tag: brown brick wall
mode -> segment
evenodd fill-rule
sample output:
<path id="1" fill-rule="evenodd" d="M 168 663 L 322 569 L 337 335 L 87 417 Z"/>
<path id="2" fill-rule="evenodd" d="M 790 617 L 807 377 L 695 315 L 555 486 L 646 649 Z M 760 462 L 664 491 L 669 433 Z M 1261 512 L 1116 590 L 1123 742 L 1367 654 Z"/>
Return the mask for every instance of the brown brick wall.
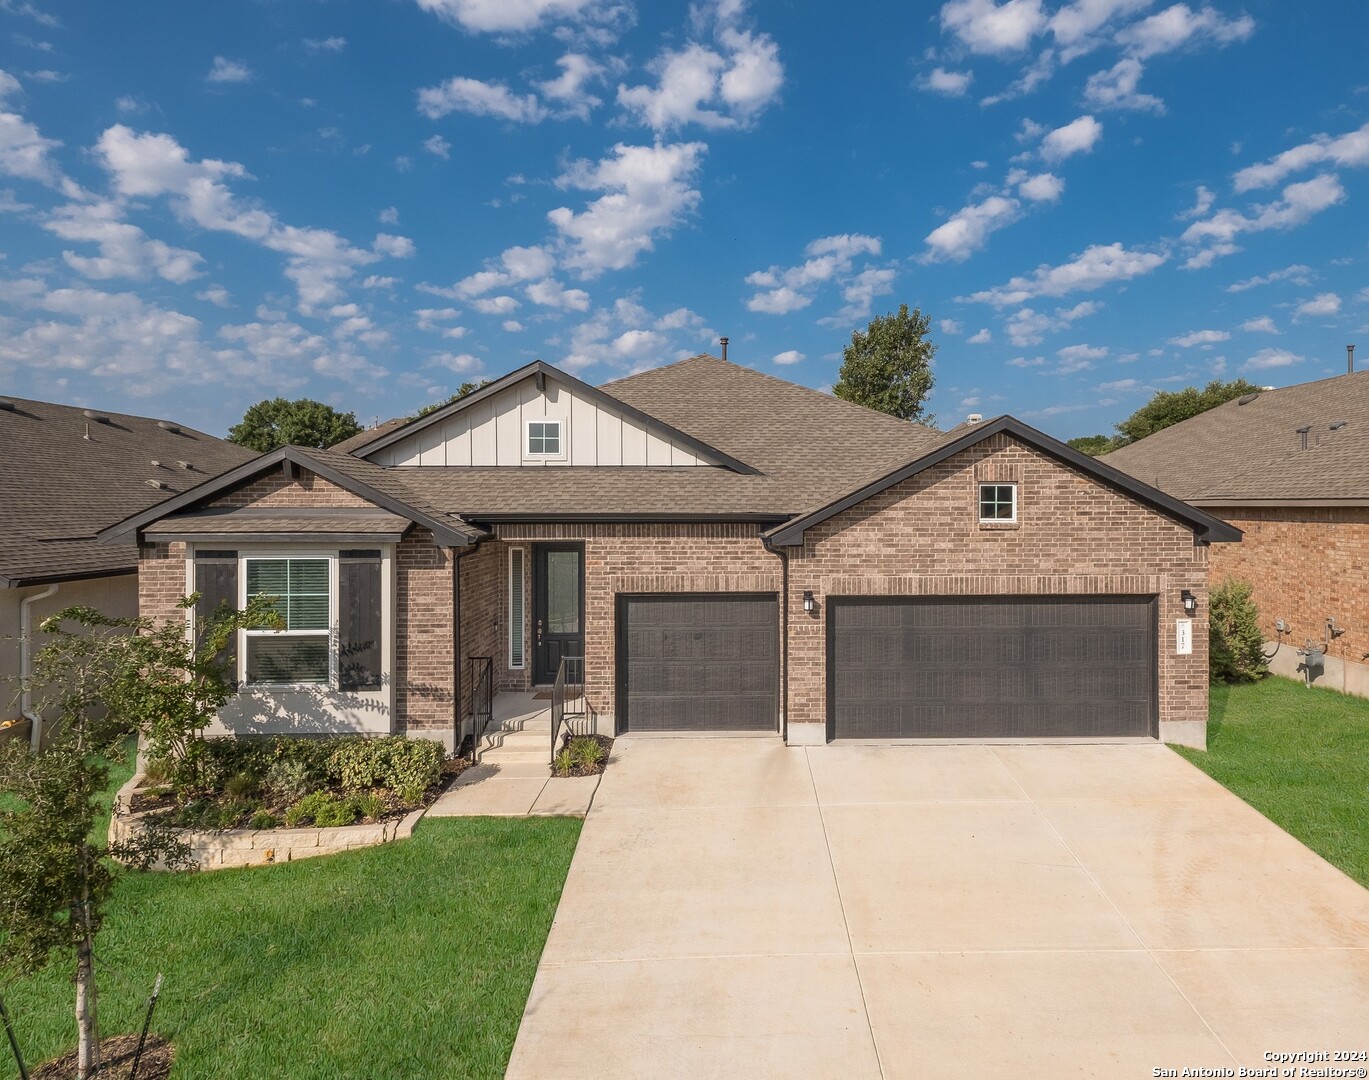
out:
<path id="1" fill-rule="evenodd" d="M 789 606 L 790 642 L 789 723 L 816 723 L 826 721 L 825 598 L 830 595 L 1154 594 L 1159 596 L 1160 721 L 1207 720 L 1206 548 L 1195 543 L 1192 531 L 1000 434 L 810 529 L 802 549 L 791 549 Z M 981 528 L 977 517 L 977 480 L 1013 480 L 1019 484 L 1018 523 Z M 1186 587 L 1200 597 L 1192 656 L 1173 655 L 1173 619 L 1184 617 L 1179 592 Z M 803 590 L 812 589 L 820 607 L 811 617 L 802 611 Z"/>
<path id="2" fill-rule="evenodd" d="M 510 688 L 506 684 L 508 649 L 502 629 L 506 624 L 506 601 L 507 549 L 499 541 L 487 541 L 459 558 L 460 589 L 462 700 L 464 712 L 472 707 L 473 680 L 479 675 L 466 658 L 473 656 L 488 656 L 492 658 L 493 689 Z"/>
<path id="3" fill-rule="evenodd" d="M 281 469 L 273 473 L 258 478 L 220 496 L 209 505 L 224 507 L 240 507 L 252 505 L 264 507 L 304 507 L 347 508 L 370 507 L 374 504 L 307 471 L 299 470 L 295 480 L 288 479 Z"/>
<path id="4" fill-rule="evenodd" d="M 615 655 L 616 595 L 621 593 L 704 592 L 780 592 L 781 580 L 779 559 L 764 549 L 757 526 L 741 524 L 695 525 L 499 525 L 496 535 L 507 544 L 526 545 L 530 570 L 533 541 L 582 541 L 585 547 L 585 614 L 586 692 L 590 705 L 601 714 L 615 713 Z M 532 621 L 531 589 L 529 584 L 529 625 Z M 531 670 L 532 652 L 529 645 L 528 662 Z"/>
<path id="5" fill-rule="evenodd" d="M 187 614 L 177 606 L 187 591 L 186 544 L 179 541 L 170 543 L 147 544 L 140 547 L 138 578 L 138 608 L 140 616 L 163 622 L 173 619 L 184 620 Z"/>
<path id="6" fill-rule="evenodd" d="M 396 640 L 395 703 L 397 732 L 430 729 L 450 730 L 453 726 L 454 634 L 453 553 L 437 546 L 428 530 L 415 529 L 399 544 L 396 553 Z"/>
<path id="7" fill-rule="evenodd" d="M 1330 655 L 1358 665 L 1369 651 L 1369 539 L 1369 508 L 1256 508 L 1210 510 L 1244 531 L 1244 540 L 1238 544 L 1215 545 L 1211 556 L 1211 580 L 1214 586 L 1230 576 L 1250 581 L 1266 640 L 1275 640 L 1274 622 L 1281 617 L 1292 625 L 1292 633 L 1283 639 L 1285 645 L 1302 647 L 1307 639 L 1324 641 L 1326 617 L 1331 617 L 1347 632 L 1330 643 Z"/>

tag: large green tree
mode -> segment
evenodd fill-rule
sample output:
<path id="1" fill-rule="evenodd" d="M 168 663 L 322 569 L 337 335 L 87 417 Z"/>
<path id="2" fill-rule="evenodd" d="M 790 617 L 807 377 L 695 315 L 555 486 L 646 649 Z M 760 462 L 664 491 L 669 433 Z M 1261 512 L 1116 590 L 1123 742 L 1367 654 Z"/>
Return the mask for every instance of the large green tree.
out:
<path id="1" fill-rule="evenodd" d="M 924 411 L 924 402 L 933 385 L 931 362 L 937 347 L 926 338 L 931 319 L 916 308 L 911 311 L 902 304 L 896 314 L 878 316 L 870 322 L 866 331 L 855 331 L 844 351 L 844 359 L 833 392 L 837 397 L 907 420 L 931 424 L 935 418 Z"/>
<path id="2" fill-rule="evenodd" d="M 1116 426 L 1117 436 L 1098 435 L 1084 436 L 1069 440 L 1069 445 L 1091 456 L 1105 454 L 1241 396 L 1261 391 L 1261 387 L 1242 378 L 1228 381 L 1212 380 L 1203 388 L 1189 387 L 1176 391 L 1158 391 L 1142 406 Z"/>
<path id="3" fill-rule="evenodd" d="M 362 429 L 353 412 L 342 413 L 323 403 L 306 398 L 293 401 L 278 397 L 257 402 L 247 410 L 242 421 L 228 430 L 230 441 L 259 452 L 267 452 L 288 444 L 320 449 L 328 447 L 358 434 Z"/>

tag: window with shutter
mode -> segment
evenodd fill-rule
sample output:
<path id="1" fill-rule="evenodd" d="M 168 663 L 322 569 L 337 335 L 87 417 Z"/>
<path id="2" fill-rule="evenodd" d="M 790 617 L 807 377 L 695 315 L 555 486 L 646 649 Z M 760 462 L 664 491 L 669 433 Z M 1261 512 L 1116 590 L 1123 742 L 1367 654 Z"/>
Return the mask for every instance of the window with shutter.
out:
<path id="1" fill-rule="evenodd" d="M 245 561 L 247 599 L 262 596 L 271 598 L 273 610 L 282 617 L 284 625 L 282 630 L 246 631 L 246 681 L 250 684 L 328 683 L 329 679 L 330 571 L 328 558 L 249 558 Z"/>

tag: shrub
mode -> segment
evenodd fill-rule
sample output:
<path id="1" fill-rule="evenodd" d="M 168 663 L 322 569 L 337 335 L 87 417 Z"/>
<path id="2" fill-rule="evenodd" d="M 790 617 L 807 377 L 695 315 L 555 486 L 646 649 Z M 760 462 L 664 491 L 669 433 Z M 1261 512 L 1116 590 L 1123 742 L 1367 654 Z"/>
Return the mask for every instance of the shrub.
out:
<path id="1" fill-rule="evenodd" d="M 146 785 L 150 787 L 159 787 L 167 783 L 171 773 L 167 759 L 160 757 L 151 757 L 146 760 L 144 767 L 144 780 Z"/>
<path id="2" fill-rule="evenodd" d="M 1213 681 L 1234 682 L 1251 682 L 1262 678 L 1268 671 L 1266 658 L 1263 653 L 1263 637 L 1258 624 L 1258 611 L 1252 599 L 1252 586 L 1248 581 L 1233 578 L 1225 580 L 1211 591 L 1209 602 L 1210 651 L 1210 674 Z"/>
<path id="3" fill-rule="evenodd" d="M 574 762 L 582 767 L 591 768 L 599 764 L 604 756 L 604 749 L 597 740 L 590 737 L 582 736 L 571 739 L 568 749 Z"/>
<path id="4" fill-rule="evenodd" d="M 247 808 L 239 803 L 223 804 L 210 799 L 196 799 L 187 803 L 174 813 L 173 823 L 178 826 L 195 829 L 220 830 L 235 827 Z"/>
<path id="5" fill-rule="evenodd" d="M 575 766 L 576 761 L 569 747 L 563 747 L 556 755 L 553 760 L 552 767 L 557 776 L 569 776 Z"/>
<path id="6" fill-rule="evenodd" d="M 361 817 L 376 820 L 383 816 L 387 808 L 386 801 L 377 793 L 373 791 L 360 794 L 353 797 L 353 803 L 356 807 Z"/>
<path id="7" fill-rule="evenodd" d="M 250 798 L 256 794 L 259 788 L 258 778 L 247 771 L 235 773 L 223 785 L 224 794 L 233 800 L 244 800 Z"/>
<path id="8" fill-rule="evenodd" d="M 288 801 L 297 800 L 306 794 L 310 789 L 318 786 L 316 779 L 312 776 L 307 764 L 301 761 L 287 758 L 272 762 L 265 775 L 265 785 L 282 799 Z"/>
<path id="9" fill-rule="evenodd" d="M 249 822 L 249 828 L 256 830 L 264 830 L 275 829 L 280 824 L 280 820 L 277 816 L 266 810 L 259 810 L 252 815 Z"/>
<path id="10" fill-rule="evenodd" d="M 440 743 L 424 739 L 410 739 L 403 736 L 388 736 L 379 738 L 347 740 L 334 746 L 329 757 L 329 771 L 345 788 L 356 789 L 383 787 L 399 792 L 419 791 L 416 801 L 421 801 L 422 793 L 440 781 L 443 753 Z"/>
<path id="11" fill-rule="evenodd" d="M 288 826 L 294 827 L 311 823 L 319 827 L 335 827 L 353 824 L 359 815 L 359 808 L 353 800 L 339 798 L 327 792 L 319 791 L 305 796 L 286 811 L 285 822 Z"/>

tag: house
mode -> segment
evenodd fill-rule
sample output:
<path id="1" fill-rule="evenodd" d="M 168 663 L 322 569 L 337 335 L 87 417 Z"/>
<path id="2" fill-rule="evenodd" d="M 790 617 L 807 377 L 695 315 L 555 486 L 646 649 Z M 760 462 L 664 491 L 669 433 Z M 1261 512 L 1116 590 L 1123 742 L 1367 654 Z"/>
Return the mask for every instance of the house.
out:
<path id="1" fill-rule="evenodd" d="M 223 732 L 398 732 L 460 742 L 487 662 L 496 692 L 550 685 L 563 664 L 582 669 L 585 696 L 599 731 L 747 730 L 778 733 L 794 745 L 846 739 L 1021 737 L 1148 738 L 1203 744 L 1207 705 L 1205 606 L 1209 544 L 1239 539 L 1234 528 L 1006 416 L 939 433 L 707 355 L 593 386 L 542 362 L 531 363 L 432 413 L 325 452 L 289 447 L 258 457 L 119 523 L 103 539 L 139 543 L 142 613 L 190 619 L 173 605 L 193 588 L 206 606 L 266 593 L 280 598 L 288 629 L 241 633 L 234 656 L 242 691 L 220 717 Z"/>
<path id="2" fill-rule="evenodd" d="M 19 699 L 20 676 L 27 672 L 34 629 L 47 616 L 72 605 L 86 605 L 116 618 L 137 615 L 137 547 L 98 544 L 94 535 L 103 528 L 256 456 L 253 452 L 174 422 L 17 398 L 0 398 L 0 722 L 33 714 L 32 701 Z"/>
<path id="3" fill-rule="evenodd" d="M 1364 585 L 1369 564 L 1369 371 L 1245 395 L 1107 455 L 1105 462 L 1225 520 L 1244 532 L 1244 542 L 1212 549 L 1210 572 L 1213 583 L 1234 577 L 1251 582 L 1273 671 L 1303 679 L 1301 650 L 1321 649 L 1323 662 L 1305 673 L 1318 683 L 1369 696 L 1369 589 Z"/>

